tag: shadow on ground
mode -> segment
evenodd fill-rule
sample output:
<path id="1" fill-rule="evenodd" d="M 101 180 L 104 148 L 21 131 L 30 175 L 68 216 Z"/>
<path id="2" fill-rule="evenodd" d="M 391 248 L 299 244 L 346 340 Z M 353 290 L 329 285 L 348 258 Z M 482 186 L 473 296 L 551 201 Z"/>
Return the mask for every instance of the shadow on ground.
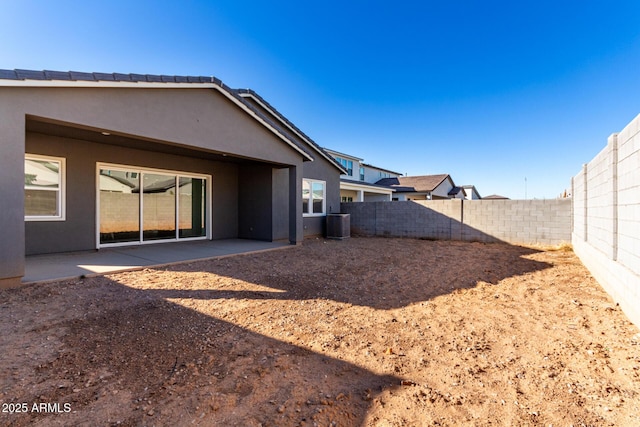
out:
<path id="1" fill-rule="evenodd" d="M 15 330 L 17 341 L 2 343 L 15 351 L 5 351 L 0 392 L 1 402 L 28 402 L 30 412 L 25 414 L 1 414 L 0 424 L 12 426 L 41 425 L 206 425 L 243 426 L 326 425 L 361 425 L 372 401 L 383 390 L 399 386 L 400 379 L 390 375 L 379 375 L 352 364 L 265 336 L 216 318 L 165 300 L 162 294 L 126 287 L 102 276 L 70 284 L 47 284 L 6 291 L 4 320 L 13 319 L 21 330 Z M 32 404 L 40 402 L 59 404 L 48 409 L 63 413 L 38 413 L 31 410 Z M 19 316 L 6 307 L 19 307 L 22 313 L 26 305 L 29 316 Z M 70 412 L 64 413 L 64 403 L 69 404 Z"/>
<path id="2" fill-rule="evenodd" d="M 403 307 L 483 283 L 496 285 L 502 278 L 528 274 L 550 266 L 525 258 L 536 250 L 500 244 L 430 242 L 406 239 L 378 239 L 380 246 L 372 245 L 368 238 L 343 241 L 313 240 L 291 250 L 180 264 L 164 268 L 116 275 L 118 281 L 103 276 L 70 283 L 38 285 L 4 291 L 0 321 L 13 328 L 14 335 L 3 337 L 4 358 L 0 390 L 2 402 L 41 402 L 70 404 L 71 413 L 2 414 L 2 424 L 15 426 L 38 425 L 178 425 L 271 426 L 298 425 L 363 425 L 377 395 L 401 385 L 401 378 L 393 374 L 381 374 L 349 362 L 307 349 L 304 343 L 294 344 L 248 329 L 250 318 L 245 316 L 243 328 L 214 312 L 219 305 L 201 306 L 203 300 L 233 299 L 252 313 L 260 313 L 259 303 L 296 301 L 309 304 L 307 310 L 326 302 L 355 305 L 381 310 Z M 297 326 L 291 321 L 271 336 L 283 337 Z M 289 319 L 278 319 L 278 304 L 269 304 L 270 315 L 282 324 Z M 396 248 L 410 246 L 412 258 L 397 256 Z M 325 312 L 307 317 L 320 323 L 327 322 Z M 179 273 L 179 283 L 163 279 Z M 218 278 L 224 278 L 225 286 L 218 286 Z"/>
<path id="3" fill-rule="evenodd" d="M 274 291 L 237 291 L 212 288 L 176 289 L 170 283 L 148 291 L 161 298 L 217 299 L 221 298 L 304 300 L 320 298 L 378 309 L 393 309 L 428 300 L 462 289 L 469 289 L 481 283 L 494 285 L 506 278 L 532 273 L 550 267 L 550 264 L 525 258 L 540 251 L 535 249 L 513 245 L 403 239 L 376 239 L 381 245 L 377 248 L 367 243 L 374 239 L 357 238 L 343 241 L 317 240 L 306 241 L 303 246 L 294 250 L 183 264 L 167 267 L 172 271 L 210 273 L 260 285 Z M 405 253 L 407 245 L 415 256 L 408 258 L 398 254 Z M 318 246 L 328 246 L 329 250 L 317 251 Z"/>

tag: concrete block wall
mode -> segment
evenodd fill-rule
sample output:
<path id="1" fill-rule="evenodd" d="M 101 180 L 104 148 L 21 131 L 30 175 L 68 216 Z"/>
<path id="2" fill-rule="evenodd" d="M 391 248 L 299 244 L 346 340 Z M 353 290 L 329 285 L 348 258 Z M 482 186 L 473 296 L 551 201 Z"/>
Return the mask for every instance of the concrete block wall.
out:
<path id="1" fill-rule="evenodd" d="M 572 179 L 572 191 L 573 199 L 572 214 L 573 218 L 572 241 L 575 253 L 579 256 L 584 264 L 635 324 L 640 325 L 640 114 L 622 131 L 609 137 L 607 146 Z"/>
<path id="2" fill-rule="evenodd" d="M 587 187 L 585 182 L 586 180 L 586 165 L 584 165 L 582 171 L 571 179 L 572 197 L 572 240 L 577 236 L 581 239 L 586 239 L 587 234 L 586 209 L 586 193 Z"/>
<path id="3" fill-rule="evenodd" d="M 618 245 L 617 260 L 630 269 L 636 274 L 640 275 L 640 116 L 635 120 L 620 133 L 617 138 L 618 143 L 617 184 L 617 219 Z"/>
<path id="4" fill-rule="evenodd" d="M 590 242 L 610 258 L 615 258 L 614 249 L 614 206 L 615 166 L 616 136 L 612 135 L 606 148 L 599 153 L 588 165 L 585 184 L 588 191 L 588 205 L 587 235 Z"/>
<path id="5" fill-rule="evenodd" d="M 564 242 L 568 243 L 571 239 L 571 219 L 570 215 L 571 203 L 570 199 L 555 199 L 553 200 L 483 200 L 468 201 L 464 202 L 463 220 L 464 228 L 464 240 L 471 241 L 475 240 L 487 242 L 498 241 L 517 244 L 529 244 L 556 245 Z"/>
<path id="6" fill-rule="evenodd" d="M 342 212 L 351 214 L 351 231 L 353 235 L 393 237 L 407 237 L 431 239 L 494 242 L 504 242 L 514 244 L 535 244 L 554 245 L 571 241 L 571 200 L 526 200 L 522 201 L 482 200 L 469 201 L 457 200 L 432 200 L 430 201 L 416 201 L 345 203 L 341 205 Z"/>

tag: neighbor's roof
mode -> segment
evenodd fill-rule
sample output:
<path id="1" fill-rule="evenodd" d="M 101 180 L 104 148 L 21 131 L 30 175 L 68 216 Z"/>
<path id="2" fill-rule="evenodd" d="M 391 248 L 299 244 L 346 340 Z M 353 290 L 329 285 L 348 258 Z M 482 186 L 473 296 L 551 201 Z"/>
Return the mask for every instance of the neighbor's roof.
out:
<path id="1" fill-rule="evenodd" d="M 218 78 L 211 76 L 190 76 L 112 73 L 65 71 L 57 71 L 45 70 L 41 71 L 17 69 L 13 70 L 0 69 L 0 86 L 21 86 L 94 87 L 117 87 L 123 85 L 130 87 L 154 87 L 158 88 L 181 87 L 206 87 L 218 89 L 221 93 L 241 107 L 294 149 L 299 152 L 308 160 L 314 160 L 309 152 L 309 148 L 317 149 L 312 145 L 318 145 L 305 140 L 310 147 L 304 147 L 291 137 L 276 123 L 244 99 L 237 90 L 232 89 L 226 85 Z"/>
<path id="2" fill-rule="evenodd" d="M 376 184 L 388 186 L 395 188 L 397 192 L 429 192 L 433 191 L 444 181 L 450 178 L 449 174 L 440 174 L 436 175 L 412 176 L 403 177 L 403 176 L 391 178 L 385 178 L 376 182 Z"/>
<path id="3" fill-rule="evenodd" d="M 345 159 L 350 159 L 355 160 L 359 162 L 361 162 L 363 159 L 353 155 L 344 153 L 325 147 L 324 148 L 325 150 L 333 155 L 338 155 L 336 156 L 347 158 Z"/>
<path id="4" fill-rule="evenodd" d="M 466 192 L 464 188 L 460 186 L 455 186 L 449 191 L 448 195 L 453 196 L 457 195 L 460 191 L 461 192 L 466 196 Z"/>
<path id="5" fill-rule="evenodd" d="M 481 199 L 485 200 L 483 199 L 503 200 L 510 200 L 508 199 L 510 198 L 499 195 L 492 194 L 494 195 L 492 195 L 486 196 Z"/>

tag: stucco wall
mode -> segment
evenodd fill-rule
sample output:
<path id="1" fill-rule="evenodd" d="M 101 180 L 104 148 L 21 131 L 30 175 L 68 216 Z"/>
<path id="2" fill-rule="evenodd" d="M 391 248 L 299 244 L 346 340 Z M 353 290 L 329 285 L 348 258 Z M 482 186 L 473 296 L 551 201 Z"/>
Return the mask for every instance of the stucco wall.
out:
<path id="1" fill-rule="evenodd" d="M 195 158 L 127 148 L 28 132 L 26 138 L 26 153 L 64 157 L 66 161 L 66 221 L 25 222 L 26 255 L 36 254 L 96 249 L 96 163 L 101 162 L 212 175 L 212 237 L 217 239 L 238 237 L 238 169 L 236 164 L 211 161 Z"/>
<path id="2" fill-rule="evenodd" d="M 28 115 L 119 133 L 221 152 L 246 158 L 283 164 L 298 164 L 301 160 L 301 155 L 297 153 L 284 141 L 216 90 L 210 89 L 167 89 L 97 88 L 0 88 L 1 103 L 11 105 L 13 110 Z"/>
<path id="3" fill-rule="evenodd" d="M 570 200 L 533 200 L 473 201 L 449 200 L 343 203 L 342 212 L 351 214 L 351 235 L 398 237 L 491 242 L 504 242 L 514 244 L 536 244 L 553 245 L 571 241 L 570 231 L 571 223 L 570 215 L 571 207 Z"/>
<path id="4" fill-rule="evenodd" d="M 302 178 L 326 181 L 326 205 L 327 213 L 337 212 L 340 208 L 339 171 L 333 163 L 309 147 L 307 151 L 313 155 L 315 159 L 313 162 L 304 162 L 302 166 Z M 289 180 L 289 172 L 285 169 L 274 169 L 272 176 L 272 192 L 274 200 L 280 201 L 272 213 L 273 231 L 273 240 L 282 240 L 287 238 L 284 231 L 289 222 L 287 216 L 283 214 L 282 207 L 287 206 L 288 197 L 283 193 L 281 184 Z M 302 227 L 304 236 L 325 235 L 325 216 L 304 217 Z M 265 108 L 252 97 L 247 97 L 247 101 L 264 114 L 270 117 L 277 122 L 281 120 L 270 110 Z M 303 140 L 301 135 L 284 124 L 279 128 L 290 137 L 303 145 L 308 144 Z M 353 160 L 353 179 L 358 179 L 359 169 L 360 164 L 358 160 L 342 156 L 346 159 Z M 327 155 L 332 158 L 332 154 Z"/>
<path id="5" fill-rule="evenodd" d="M 572 243 L 576 253 L 598 281 L 621 306 L 632 321 L 640 326 L 640 116 L 638 116 L 622 131 L 609 137 L 607 146 L 572 179 L 573 215 Z"/>
<path id="6" fill-rule="evenodd" d="M 288 168 L 274 168 L 272 171 L 272 188 L 271 188 L 273 204 L 272 205 L 272 241 L 284 241 L 289 239 L 289 172 Z"/>
<path id="7" fill-rule="evenodd" d="M 7 230 L 0 242 L 0 287 L 17 285 L 24 274 L 24 254 L 47 251 L 46 244 L 37 241 L 55 241 L 62 246 L 57 250 L 75 250 L 95 247 L 95 231 L 86 228 L 95 218 L 95 201 L 88 199 L 83 201 L 83 207 L 76 210 L 67 206 L 67 222 L 55 229 L 45 224 L 28 223 L 26 231 L 24 217 L 24 154 L 35 149 L 25 149 L 25 137 L 29 121 L 78 129 L 84 132 L 103 133 L 173 148 L 180 157 L 185 149 L 259 162 L 295 171 L 288 183 L 289 195 L 289 238 L 293 243 L 302 240 L 302 216 L 298 206 L 301 202 L 300 178 L 303 162 L 307 156 L 265 121 L 243 107 L 240 102 L 225 95 L 219 87 L 188 85 L 178 88 L 169 88 L 160 83 L 154 87 L 125 87 L 106 83 L 101 87 L 77 87 L 73 81 L 57 87 L 36 87 L 33 81 L 34 86 L 0 87 L 0 194 L 5 209 L 0 210 L 0 220 Z M 214 175 L 213 237 L 236 237 L 238 233 L 238 188 L 237 165 L 230 166 L 224 161 L 214 172 L 196 171 Z M 145 156 L 116 156 L 112 159 L 101 158 L 96 160 L 129 165 L 188 171 L 181 160 L 174 164 L 166 153 L 160 156 L 172 165 L 162 166 L 163 160 L 145 148 Z M 95 188 L 95 182 L 86 178 L 94 175 L 95 165 L 85 161 L 77 162 L 72 158 L 85 159 L 93 155 L 85 149 L 79 153 L 61 156 L 72 160 L 67 166 L 68 173 L 80 179 L 78 194 L 91 195 L 88 187 Z M 86 234 L 71 226 L 75 220 Z M 196 166 L 198 155 L 188 161 Z M 68 220 L 74 217 L 73 211 L 82 212 L 76 219 Z M 225 200 L 216 204 L 217 196 Z M 271 205 L 267 216 L 273 212 Z"/>
<path id="8" fill-rule="evenodd" d="M 24 273 L 25 234 L 24 219 L 24 150 L 25 116 L 14 110 L 10 104 L 0 102 L 0 157 L 2 161 L 0 169 L 0 200 L 2 204 L 0 211 L 0 223 L 4 225 L 3 235 L 0 241 L 0 288 L 18 285 Z"/>
<path id="9" fill-rule="evenodd" d="M 315 162 L 305 162 L 303 166 L 303 177 L 311 179 L 321 180 L 326 182 L 326 213 L 339 213 L 341 208 L 340 205 L 340 177 L 338 169 L 331 165 L 328 160 L 318 156 Z M 304 217 L 303 222 L 304 236 L 324 235 L 326 227 L 326 216 L 314 216 L 312 217 Z"/>
<path id="10" fill-rule="evenodd" d="M 239 172 L 239 228 L 238 237 L 242 238 L 268 241 L 272 240 L 272 167 L 266 165 L 256 166 L 242 165 Z"/>

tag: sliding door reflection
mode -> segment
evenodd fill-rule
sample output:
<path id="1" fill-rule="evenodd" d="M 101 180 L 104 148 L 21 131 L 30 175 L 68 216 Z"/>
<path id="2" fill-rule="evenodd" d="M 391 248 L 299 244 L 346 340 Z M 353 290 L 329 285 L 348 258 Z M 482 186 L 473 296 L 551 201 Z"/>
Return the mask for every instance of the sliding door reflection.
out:
<path id="1" fill-rule="evenodd" d="M 139 243 L 168 240 L 200 239 L 208 237 L 207 219 L 208 215 L 208 181 L 206 177 L 191 176 L 159 170 L 137 170 L 132 168 L 104 165 L 99 171 L 99 214 L 98 221 L 100 245 Z"/>
<path id="2" fill-rule="evenodd" d="M 206 202 L 206 180 L 201 178 L 179 177 L 179 238 L 183 238 L 202 237 L 206 236 L 205 208 Z"/>
<path id="3" fill-rule="evenodd" d="M 150 173 L 143 173 L 143 198 L 142 202 L 143 210 L 143 241 L 167 239 L 176 239 L 176 176 Z"/>
<path id="4" fill-rule="evenodd" d="M 101 244 L 131 242 L 138 242 L 140 238 L 140 223 L 139 188 L 140 174 L 135 171 L 100 169 L 99 178 L 99 190 L 100 222 L 99 227 Z"/>

